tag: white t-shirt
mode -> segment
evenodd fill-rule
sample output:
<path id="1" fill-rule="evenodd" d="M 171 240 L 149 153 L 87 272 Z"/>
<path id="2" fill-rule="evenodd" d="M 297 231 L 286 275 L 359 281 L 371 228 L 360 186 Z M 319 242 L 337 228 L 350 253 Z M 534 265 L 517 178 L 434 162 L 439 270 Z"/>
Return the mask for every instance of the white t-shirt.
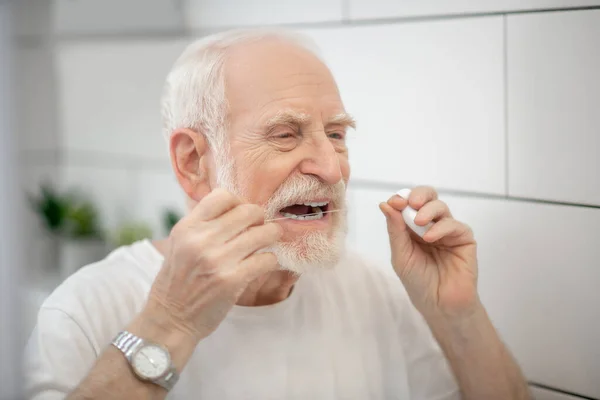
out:
<path id="1" fill-rule="evenodd" d="M 336 268 L 302 276 L 287 299 L 274 305 L 257 307 L 235 307 L 215 332 L 199 344 L 168 399 L 261 399 L 335 400 L 342 399 L 392 399 L 437 400 L 460 399 L 459 391 L 448 365 L 424 320 L 411 304 L 398 278 L 379 268 L 368 266 L 357 255 L 349 254 Z M 101 352 L 143 307 L 151 285 L 164 259 L 149 241 L 142 241 L 113 251 L 106 259 L 82 269 L 66 280 L 43 304 L 26 350 L 25 364 L 27 399 L 62 399 L 84 378 Z"/>

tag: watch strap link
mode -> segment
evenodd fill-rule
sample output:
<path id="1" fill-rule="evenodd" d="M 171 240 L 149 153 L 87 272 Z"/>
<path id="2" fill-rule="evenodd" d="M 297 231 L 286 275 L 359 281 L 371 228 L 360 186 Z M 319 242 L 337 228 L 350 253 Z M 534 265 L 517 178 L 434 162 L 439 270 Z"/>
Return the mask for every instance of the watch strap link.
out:
<path id="1" fill-rule="evenodd" d="M 144 344 L 144 340 L 131 333 L 126 331 L 121 331 L 115 338 L 112 343 L 116 347 L 124 354 L 127 360 L 131 362 L 131 357 L 136 350 Z"/>

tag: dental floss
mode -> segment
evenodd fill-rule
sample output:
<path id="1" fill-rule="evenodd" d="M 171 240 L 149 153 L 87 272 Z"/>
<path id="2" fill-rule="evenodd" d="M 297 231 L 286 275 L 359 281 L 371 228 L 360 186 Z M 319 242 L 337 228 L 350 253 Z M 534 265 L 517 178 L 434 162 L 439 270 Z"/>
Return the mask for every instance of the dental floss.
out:
<path id="1" fill-rule="evenodd" d="M 414 220 L 417 214 L 417 211 L 411 207 L 407 205 L 405 209 L 402 211 L 402 215 L 405 222 L 415 233 L 422 238 L 427 231 L 434 224 L 431 222 L 424 226 L 420 226 L 415 224 Z M 407 200 L 408 200 L 412 189 L 405 188 L 397 192 L 397 195 Z"/>

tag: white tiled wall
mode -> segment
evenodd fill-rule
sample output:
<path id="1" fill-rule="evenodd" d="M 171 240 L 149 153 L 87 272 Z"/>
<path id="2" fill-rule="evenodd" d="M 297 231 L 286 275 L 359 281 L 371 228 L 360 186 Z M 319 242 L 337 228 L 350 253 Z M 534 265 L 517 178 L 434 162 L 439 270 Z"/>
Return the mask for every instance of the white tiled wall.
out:
<path id="1" fill-rule="evenodd" d="M 182 9 L 179 1 L 169 0 L 79 0 L 75 1 L 69 0 L 55 0 L 52 16 L 52 21 L 56 32 L 60 34 L 88 34 L 107 33 L 111 34 L 143 31 L 144 33 L 153 32 L 178 32 L 183 31 Z"/>
<path id="2" fill-rule="evenodd" d="M 597 77 L 600 70 L 600 10 L 508 16 L 507 24 L 509 161 L 510 186 L 509 191 L 511 195 L 600 205 L 600 81 Z"/>
<path id="3" fill-rule="evenodd" d="M 357 132 L 351 144 L 351 162 L 354 179 L 371 180 L 393 183 L 418 183 L 465 190 L 503 194 L 505 190 L 505 172 L 503 72 L 502 17 L 488 17 L 478 19 L 454 20 L 344 28 L 306 30 L 320 46 L 338 81 L 347 110 L 354 115 L 358 122 Z"/>
<path id="4" fill-rule="evenodd" d="M 167 165 L 165 168 L 149 169 L 139 169 L 135 172 L 136 176 L 135 199 L 135 210 L 134 215 L 137 220 L 146 221 L 150 224 L 154 234 L 159 237 L 162 237 L 169 234 L 165 230 L 163 219 L 164 213 L 167 209 L 172 209 L 182 212 L 185 210 L 185 195 L 176 180 L 173 173 Z"/>
<path id="5" fill-rule="evenodd" d="M 479 284 L 482 299 L 502 336 L 514 352 L 529 379 L 576 392 L 592 395 L 599 393 L 600 386 L 594 376 L 600 369 L 600 349 L 595 338 L 600 337 L 600 320 L 599 315 L 600 293 L 597 289 L 600 278 L 598 237 L 595 226 L 600 225 L 600 209 L 529 203 L 518 201 L 442 195 L 441 199 L 449 205 L 454 217 L 465 222 L 472 227 L 478 242 Z M 380 262 L 382 268 L 390 268 L 390 253 L 385 220 L 377 205 L 391 196 L 392 190 L 363 189 L 354 186 L 352 193 L 356 209 L 351 218 L 350 229 L 355 236 L 355 248 L 372 259 Z M 565 371 L 578 371 L 571 374 Z"/>
<path id="6" fill-rule="evenodd" d="M 60 113 L 65 150 L 88 151 L 130 157 L 161 159 L 168 158 L 160 115 L 160 100 L 166 75 L 187 42 L 177 39 L 158 41 L 134 41 L 82 42 L 61 44 L 58 49 L 59 82 L 61 86 Z"/>
<path id="7" fill-rule="evenodd" d="M 531 381 L 598 398 L 600 317 L 598 232 L 594 227 L 600 224 L 600 105 L 598 71 L 600 67 L 600 10 L 512 13 L 516 11 L 600 5 L 599 1 L 573 0 L 443 1 L 373 0 L 279 1 L 139 0 L 100 2 L 58 0 L 50 26 L 38 7 L 21 29 L 30 36 L 51 30 L 69 36 L 51 48 L 28 41 L 20 51 L 22 102 L 26 110 L 18 130 L 22 134 L 24 186 L 34 190 L 41 176 L 51 176 L 63 185 L 76 184 L 94 195 L 110 228 L 127 217 L 149 222 L 157 235 L 162 233 L 162 212 L 167 208 L 184 209 L 183 196 L 170 171 L 159 117 L 159 100 L 165 73 L 191 37 L 172 37 L 183 21 L 194 32 L 218 30 L 224 27 L 290 24 L 317 40 L 338 81 L 346 106 L 359 122 L 350 142 L 354 182 L 349 190 L 351 245 L 388 268 L 390 255 L 384 220 L 376 204 L 387 199 L 394 189 L 413 184 L 431 184 L 441 189 L 455 216 L 473 226 L 479 245 L 481 295 L 499 329 Z M 563 398 L 537 389 L 536 399 Z M 461 17 L 457 14 L 491 12 L 495 14 Z M 113 32 L 128 33 L 128 40 L 120 40 Z M 31 262 L 44 257 L 41 249 Z M 574 205 L 545 204 L 539 200 Z M 155 32 L 168 32 L 161 40 Z M 429 14 L 450 16 L 430 19 Z"/>
<path id="8" fill-rule="evenodd" d="M 16 94 L 17 100 L 16 109 L 18 117 L 17 135 L 19 139 L 21 149 L 28 150 L 56 150 L 61 147 L 61 141 L 58 124 L 59 120 L 57 103 L 58 91 L 54 63 L 55 57 L 54 48 L 46 44 L 21 46 L 16 53 L 19 67 L 16 72 Z"/>

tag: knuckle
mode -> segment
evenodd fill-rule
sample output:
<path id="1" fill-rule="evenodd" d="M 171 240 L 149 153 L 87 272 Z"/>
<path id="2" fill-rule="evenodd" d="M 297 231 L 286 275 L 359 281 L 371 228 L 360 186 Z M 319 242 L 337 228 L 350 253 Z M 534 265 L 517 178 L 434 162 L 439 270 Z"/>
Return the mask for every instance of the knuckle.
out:
<path id="1" fill-rule="evenodd" d="M 178 239 L 173 241 L 175 250 L 178 253 L 182 253 L 186 254 L 190 253 L 193 254 L 197 249 L 197 243 L 190 234 L 181 235 L 176 238 Z"/>
<path id="2" fill-rule="evenodd" d="M 213 282 L 218 285 L 223 286 L 227 286 L 231 284 L 232 282 L 232 277 L 230 273 L 226 273 L 222 271 L 218 271 L 220 272 L 216 272 L 213 276 Z"/>
<path id="3" fill-rule="evenodd" d="M 205 265 L 207 267 L 212 268 L 216 268 L 219 264 L 220 259 L 221 261 L 221 255 L 219 251 L 213 249 L 211 250 L 206 250 L 198 253 L 198 261 Z"/>

